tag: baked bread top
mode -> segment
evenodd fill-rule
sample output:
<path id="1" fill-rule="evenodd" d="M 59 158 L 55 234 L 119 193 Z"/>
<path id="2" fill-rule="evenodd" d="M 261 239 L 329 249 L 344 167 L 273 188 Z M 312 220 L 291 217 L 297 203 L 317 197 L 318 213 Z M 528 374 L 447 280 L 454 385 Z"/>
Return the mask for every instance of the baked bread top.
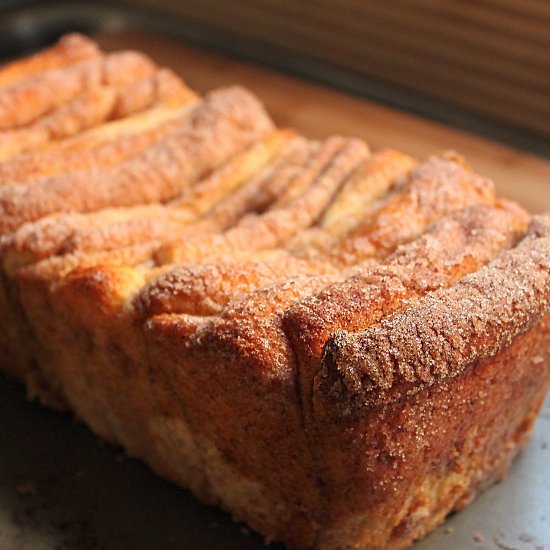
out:
<path id="1" fill-rule="evenodd" d="M 362 140 L 337 136 L 311 141 L 290 130 L 276 128 L 258 99 L 240 87 L 219 89 L 200 97 L 170 71 L 137 52 L 103 53 L 89 38 L 70 34 L 50 49 L 0 69 L 0 247 L 4 273 L 26 283 L 40 284 L 78 310 L 88 311 L 89 303 L 142 324 L 146 331 L 178 331 L 186 336 L 186 346 L 197 354 L 215 351 L 258 358 L 258 375 L 268 378 L 284 363 L 299 363 L 301 391 L 316 387 L 320 400 L 346 415 L 459 373 L 469 363 L 492 354 L 550 309 L 550 236 L 548 216 L 531 217 L 516 204 L 497 198 L 491 181 L 475 173 L 461 156 L 448 151 L 420 161 L 390 148 L 372 152 Z"/>

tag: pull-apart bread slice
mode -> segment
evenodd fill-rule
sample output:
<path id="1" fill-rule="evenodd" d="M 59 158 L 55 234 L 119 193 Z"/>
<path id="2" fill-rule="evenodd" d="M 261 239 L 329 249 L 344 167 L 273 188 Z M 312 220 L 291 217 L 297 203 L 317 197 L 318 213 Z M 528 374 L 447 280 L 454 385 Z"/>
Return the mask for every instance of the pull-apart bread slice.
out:
<path id="1" fill-rule="evenodd" d="M 496 197 L 492 182 L 475 173 L 457 153 L 442 153 L 420 161 L 392 149 L 371 152 L 361 140 L 337 136 L 313 142 L 289 130 L 276 129 L 258 99 L 235 86 L 197 97 L 177 76 L 136 52 L 104 53 L 88 38 L 70 34 L 48 50 L 0 69 L 0 149 L 1 369 L 25 382 L 30 396 L 52 406 L 69 409 L 98 434 L 146 461 L 157 473 L 193 491 L 200 499 L 223 507 L 270 539 L 298 548 L 382 550 L 406 548 L 504 474 L 526 441 L 548 388 L 550 376 L 550 216 L 530 216 L 516 204 Z"/>

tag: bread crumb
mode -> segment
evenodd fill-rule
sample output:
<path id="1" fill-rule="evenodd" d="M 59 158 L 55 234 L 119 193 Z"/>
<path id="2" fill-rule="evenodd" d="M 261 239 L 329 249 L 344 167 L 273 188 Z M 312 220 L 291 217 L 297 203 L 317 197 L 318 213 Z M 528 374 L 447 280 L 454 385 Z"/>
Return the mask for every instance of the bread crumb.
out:
<path id="1" fill-rule="evenodd" d="M 530 543 L 534 542 L 535 541 L 535 537 L 527 533 L 523 533 L 519 535 L 519 540 L 523 542 Z"/>
<path id="2" fill-rule="evenodd" d="M 482 542 L 486 539 L 485 538 L 482 533 L 478 532 L 475 532 L 473 536 L 473 540 L 476 542 Z"/>
<path id="3" fill-rule="evenodd" d="M 517 549 L 506 545 L 501 542 L 495 537 L 493 540 L 496 546 L 502 550 L 517 550 Z"/>

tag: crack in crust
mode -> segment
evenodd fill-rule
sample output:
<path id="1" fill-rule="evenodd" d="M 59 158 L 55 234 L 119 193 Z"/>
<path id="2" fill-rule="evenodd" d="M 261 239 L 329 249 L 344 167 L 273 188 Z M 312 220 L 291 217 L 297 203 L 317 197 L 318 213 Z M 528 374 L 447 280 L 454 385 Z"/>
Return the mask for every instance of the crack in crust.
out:
<path id="1" fill-rule="evenodd" d="M 272 209 L 260 216 L 250 215 L 244 218 L 233 228 L 224 233 L 194 240 L 187 240 L 183 243 L 162 248 L 157 255 L 157 263 L 190 263 L 220 260 L 228 257 L 235 258 L 246 256 L 261 250 L 274 248 L 298 232 L 308 227 L 316 220 L 326 207 L 333 195 L 346 179 L 366 158 L 368 151 L 364 145 L 357 140 L 345 140 L 341 138 L 330 138 L 323 143 L 318 152 L 300 173 L 292 185 Z M 294 188 L 299 188 L 301 194 L 295 193 Z"/>

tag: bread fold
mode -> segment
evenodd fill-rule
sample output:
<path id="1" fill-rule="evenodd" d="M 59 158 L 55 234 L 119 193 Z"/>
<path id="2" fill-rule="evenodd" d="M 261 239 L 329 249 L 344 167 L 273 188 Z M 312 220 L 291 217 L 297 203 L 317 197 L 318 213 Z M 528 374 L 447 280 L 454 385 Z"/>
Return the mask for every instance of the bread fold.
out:
<path id="1" fill-rule="evenodd" d="M 23 126 L 65 103 L 74 99 L 81 93 L 91 91 L 105 85 L 122 85 L 134 80 L 151 75 L 155 69 L 155 65 L 149 58 L 137 52 L 128 51 L 102 55 L 66 67 L 43 72 L 32 77 L 18 81 L 0 89 L 0 130 L 6 130 Z"/>
<path id="2" fill-rule="evenodd" d="M 42 148 L 50 143 L 75 135 L 108 121 L 123 118 L 163 103 L 175 105 L 190 102 L 195 96 L 177 76 L 165 69 L 161 69 L 151 76 L 122 86 L 100 86 L 89 91 L 85 91 L 70 101 L 61 105 L 28 125 L 18 128 L 0 132 L 0 160 L 8 159 L 22 153 Z"/>
<path id="3" fill-rule="evenodd" d="M 398 315 L 381 320 L 380 325 L 362 333 L 339 332 L 329 338 L 325 347 L 323 365 L 317 380 L 320 393 L 337 400 L 346 393 L 346 412 L 352 404 L 361 406 L 410 392 L 416 386 L 433 385 L 436 381 L 459 375 L 467 366 L 491 356 L 511 342 L 515 336 L 526 331 L 546 314 L 550 306 L 550 232 L 539 230 L 549 222 L 547 217 L 536 221 L 536 229 L 513 249 L 504 251 L 486 266 L 464 277 L 450 288 L 434 292 L 423 301 Z"/>
<path id="4" fill-rule="evenodd" d="M 0 232 L 6 232 L 14 229 L 23 223 L 51 214 L 70 211 L 87 212 L 109 207 L 168 201 L 185 191 L 192 183 L 212 170 L 272 129 L 272 123 L 260 104 L 247 92 L 239 88 L 230 88 L 210 94 L 173 133 L 115 167 L 93 168 L 56 175 L 33 183 L 4 186 L 0 188 Z"/>

